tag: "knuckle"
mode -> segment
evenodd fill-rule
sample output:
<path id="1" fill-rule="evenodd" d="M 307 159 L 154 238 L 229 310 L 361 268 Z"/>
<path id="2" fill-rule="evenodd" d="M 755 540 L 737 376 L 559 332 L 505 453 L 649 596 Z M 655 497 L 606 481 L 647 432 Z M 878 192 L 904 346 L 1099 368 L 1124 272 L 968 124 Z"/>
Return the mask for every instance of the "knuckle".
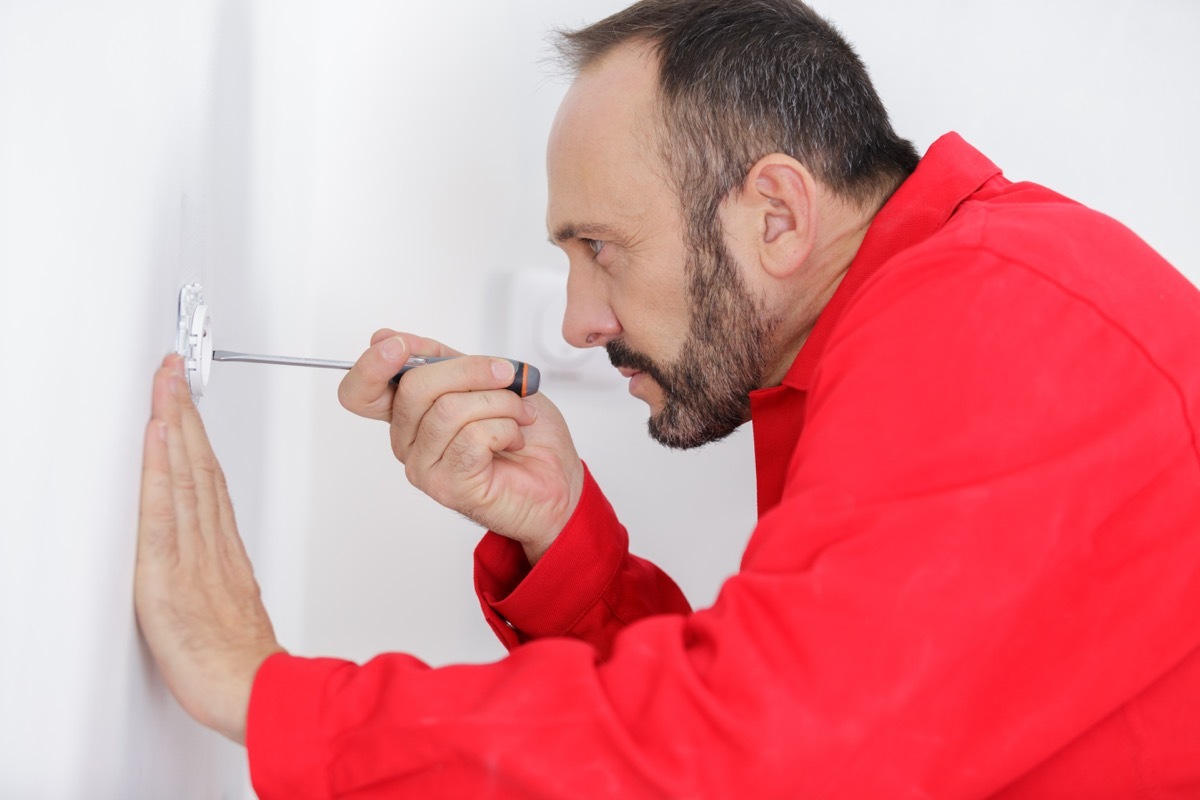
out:
<path id="1" fill-rule="evenodd" d="M 214 483 L 219 492 L 225 495 L 228 495 L 229 489 L 225 473 L 217 462 L 213 475 Z"/>
<path id="2" fill-rule="evenodd" d="M 419 401 L 416 392 L 418 381 L 414 379 L 416 376 L 415 372 L 405 374 L 404 379 L 398 381 L 395 386 L 393 401 L 393 413 L 404 416 L 404 409 L 415 405 Z"/>
<path id="3" fill-rule="evenodd" d="M 157 542 L 161 544 L 169 543 L 176 530 L 175 510 L 173 506 L 165 505 L 158 505 L 143 509 L 141 516 L 141 528 L 144 540 Z"/>
<path id="4" fill-rule="evenodd" d="M 462 403 L 455 394 L 446 394 L 439 397 L 434 403 L 431 409 L 433 421 L 441 427 L 447 427 L 452 425 L 460 418 Z"/>
<path id="5" fill-rule="evenodd" d="M 338 385 L 337 393 L 337 397 L 340 404 L 345 409 L 353 412 L 355 409 L 352 403 L 350 390 L 347 385 L 351 379 L 348 374 Z"/>
<path id="6" fill-rule="evenodd" d="M 217 480 L 217 474 L 220 470 L 217 462 L 211 453 L 203 453 L 196 456 L 192 465 L 194 474 L 199 478 L 214 484 Z"/>
<path id="7" fill-rule="evenodd" d="M 452 469 L 466 473 L 474 473 L 486 467 L 494 458 L 496 452 L 502 449 L 511 438 L 513 428 L 516 424 L 511 420 L 502 419 L 480 421 L 466 426 L 455 439 L 447 450 L 446 457 Z"/>
<path id="8" fill-rule="evenodd" d="M 456 441 L 446 452 L 446 459 L 448 467 L 455 472 L 464 473 L 473 473 L 477 471 L 486 463 L 483 455 L 478 448 L 473 446 L 469 442 Z"/>
<path id="9" fill-rule="evenodd" d="M 187 480 L 187 490 L 206 495 L 212 490 L 219 486 L 218 469 L 213 459 L 198 460 L 192 464 L 191 473 Z"/>
<path id="10" fill-rule="evenodd" d="M 191 494 L 195 492 L 197 487 L 197 483 L 193 472 L 182 472 L 173 476 L 173 484 L 174 488 L 187 494 Z"/>
<path id="11" fill-rule="evenodd" d="M 477 391 L 473 394 L 481 408 L 482 412 L 481 416 L 494 416 L 502 404 L 500 402 L 495 391 Z"/>
<path id="12" fill-rule="evenodd" d="M 407 396 L 403 396 L 397 391 L 393 399 L 390 411 L 390 418 L 393 428 L 401 427 L 406 428 L 410 426 L 412 418 L 411 406 L 409 405 Z"/>
<path id="13" fill-rule="evenodd" d="M 507 390 L 496 390 L 479 393 L 481 400 L 485 405 L 489 416 L 501 419 L 514 419 L 524 415 L 523 399 L 517 394 Z"/>
<path id="14" fill-rule="evenodd" d="M 414 487 L 429 494 L 425 487 L 424 476 L 422 471 L 418 470 L 415 464 L 411 463 L 405 463 L 405 476 L 409 483 Z"/>
<path id="15" fill-rule="evenodd" d="M 407 464 L 407 458 L 408 448 L 406 440 L 401 431 L 395 424 L 390 429 L 390 439 L 392 451 L 396 459 L 403 463 Z"/>

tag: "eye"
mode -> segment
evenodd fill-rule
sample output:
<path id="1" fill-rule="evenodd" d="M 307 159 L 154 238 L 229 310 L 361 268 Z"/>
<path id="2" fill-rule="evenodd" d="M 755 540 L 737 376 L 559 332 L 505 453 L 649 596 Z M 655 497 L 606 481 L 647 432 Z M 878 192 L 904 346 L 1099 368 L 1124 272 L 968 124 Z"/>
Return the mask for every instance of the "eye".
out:
<path id="1" fill-rule="evenodd" d="M 586 238 L 581 238 L 581 241 L 592 251 L 594 256 L 598 256 L 603 249 L 605 244 L 604 240 L 598 240 Z"/>

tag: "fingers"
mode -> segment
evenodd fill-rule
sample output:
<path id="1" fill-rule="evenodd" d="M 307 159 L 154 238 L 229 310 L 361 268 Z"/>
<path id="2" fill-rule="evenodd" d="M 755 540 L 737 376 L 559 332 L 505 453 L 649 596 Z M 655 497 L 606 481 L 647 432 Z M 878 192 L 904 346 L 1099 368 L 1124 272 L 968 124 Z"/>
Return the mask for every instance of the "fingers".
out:
<path id="1" fill-rule="evenodd" d="M 390 421 L 396 388 L 389 383 L 411 355 L 434 356 L 451 356 L 459 353 L 433 340 L 382 328 L 372 336 L 371 347 L 366 350 L 339 385 L 338 395 L 340 403 L 351 412 L 368 418 Z"/>
<path id="2" fill-rule="evenodd" d="M 445 457 L 446 452 L 457 439 L 460 448 L 470 443 L 477 445 L 467 449 L 484 449 L 492 453 L 507 449 L 517 451 L 524 445 L 519 426 L 531 424 L 534 418 L 530 405 L 515 394 L 506 390 L 446 393 L 437 398 L 416 427 L 396 425 L 392 427 L 392 441 L 394 454 L 412 470 L 420 472 Z"/>
<path id="3" fill-rule="evenodd" d="M 485 476 L 489 473 L 498 454 L 507 451 L 519 451 L 524 445 L 523 435 L 518 424 L 513 419 L 488 419 L 465 426 L 449 443 L 444 450 L 440 459 L 432 463 L 417 477 L 423 487 L 434 496 L 446 496 L 463 487 L 486 483 Z M 464 512 L 473 517 L 473 510 L 468 508 Z"/>
<path id="4" fill-rule="evenodd" d="M 187 395 L 190 401 L 190 392 L 169 361 L 155 376 L 152 408 L 154 420 L 163 424 L 165 432 L 167 464 L 170 481 L 170 493 L 175 519 L 176 546 L 182 558 L 188 558 L 195 548 L 198 517 L 196 488 L 190 465 L 182 428 L 181 396 Z"/>
<path id="5" fill-rule="evenodd" d="M 177 552 L 174 505 L 172 494 L 172 486 L 166 439 L 166 424 L 153 418 L 147 426 L 144 443 L 143 471 L 141 489 L 138 544 L 139 559 L 144 560 L 148 557 L 172 558 Z"/>
<path id="6" fill-rule="evenodd" d="M 388 338 L 400 335 L 400 332 L 385 328 L 376 331 L 371 338 L 371 345 L 375 345 Z"/>
<path id="7" fill-rule="evenodd" d="M 178 556 L 178 535 L 176 515 L 175 491 L 168 442 L 169 430 L 165 418 L 173 401 L 171 390 L 171 377 L 182 374 L 183 364 L 179 356 L 172 354 L 164 357 L 161 368 L 154 376 L 152 392 L 152 417 L 147 426 L 145 435 L 139 521 L 138 552 L 140 561 L 148 562 L 160 557 L 172 560 Z"/>
<path id="8" fill-rule="evenodd" d="M 149 453 L 148 457 L 164 457 L 174 519 L 175 547 L 185 558 L 199 548 L 212 546 L 219 536 L 237 536 L 225 481 L 204 429 L 203 423 L 184 380 L 182 359 L 173 355 L 167 357 L 155 377 L 152 410 L 152 427 L 161 432 L 165 453 Z"/>
<path id="9" fill-rule="evenodd" d="M 470 422 L 490 417 L 508 417 L 523 425 L 533 423 L 533 407 L 514 393 L 494 394 L 493 390 L 502 389 L 512 383 L 514 369 L 512 363 L 504 359 L 475 356 L 467 356 L 421 367 L 407 372 L 398 385 L 392 413 L 392 441 L 394 453 L 402 461 L 407 461 L 407 453 L 417 439 L 419 429 L 428 425 L 426 448 L 436 441 L 448 441 L 460 427 Z"/>
<path id="10" fill-rule="evenodd" d="M 258 592 L 252 569 L 237 528 L 225 478 L 206 434 L 202 420 L 182 377 L 183 361 L 175 355 L 166 357 L 154 380 L 152 421 L 148 424 L 144 458 L 142 501 L 138 555 L 146 564 L 155 563 L 155 556 L 170 556 L 170 564 L 233 580 L 242 588 Z"/>
<path id="11" fill-rule="evenodd" d="M 211 473 L 211 486 L 219 505 L 222 528 L 227 532 L 233 530 L 232 504 L 224 474 L 212 448 L 199 413 L 185 383 L 179 396 L 181 420 L 185 433 L 184 441 L 190 452 L 195 453 L 200 462 L 207 471 Z M 182 357 L 175 354 L 168 354 L 163 361 L 163 366 L 168 368 L 182 379 L 186 378 L 184 362 Z"/>
<path id="12" fill-rule="evenodd" d="M 183 446 L 190 478 L 194 486 L 200 535 L 211 543 L 217 537 L 238 539 L 226 482 L 208 437 L 200 414 L 186 386 L 180 381 L 177 387 L 179 391 L 177 395 Z"/>

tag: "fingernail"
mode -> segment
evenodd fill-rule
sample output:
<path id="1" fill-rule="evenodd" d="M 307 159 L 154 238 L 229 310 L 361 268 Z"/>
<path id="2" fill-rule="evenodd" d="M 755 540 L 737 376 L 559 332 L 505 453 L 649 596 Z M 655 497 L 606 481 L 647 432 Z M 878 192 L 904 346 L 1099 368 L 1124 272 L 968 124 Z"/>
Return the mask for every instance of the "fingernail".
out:
<path id="1" fill-rule="evenodd" d="M 391 361 L 399 361 L 404 357 L 406 348 L 404 342 L 396 336 L 385 340 L 381 348 L 381 352 L 385 358 Z"/>
<path id="2" fill-rule="evenodd" d="M 167 439 L 167 427 L 165 423 L 160 421 L 154 422 L 154 433 L 160 440 L 165 442 Z"/>
<path id="3" fill-rule="evenodd" d="M 174 396 L 181 399 L 184 397 L 188 390 L 184 382 L 183 378 L 177 375 L 172 375 L 169 382 L 171 391 Z"/>
<path id="4" fill-rule="evenodd" d="M 511 382 L 515 376 L 515 369 L 512 363 L 501 359 L 493 359 L 491 365 L 492 372 L 497 379 L 503 380 Z"/>
<path id="5" fill-rule="evenodd" d="M 525 401 L 524 404 L 526 411 L 528 415 L 531 420 L 536 420 L 538 413 L 537 407 L 528 401 Z"/>

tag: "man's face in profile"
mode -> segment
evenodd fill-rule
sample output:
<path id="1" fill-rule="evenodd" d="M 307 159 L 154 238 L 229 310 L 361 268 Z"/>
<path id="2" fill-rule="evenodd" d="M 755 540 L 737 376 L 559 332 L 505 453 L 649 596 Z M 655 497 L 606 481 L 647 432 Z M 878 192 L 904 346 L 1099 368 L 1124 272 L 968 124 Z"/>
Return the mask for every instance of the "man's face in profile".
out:
<path id="1" fill-rule="evenodd" d="M 548 150 L 548 226 L 552 238 L 569 256 L 568 304 L 563 327 L 565 339 L 576 346 L 605 346 L 612 362 L 630 382 L 630 392 L 650 405 L 649 433 L 659 442 L 677 448 L 692 448 L 725 437 L 748 418 L 748 392 L 761 386 L 770 327 L 745 283 L 742 268 L 725 245 L 718 220 L 704 237 L 689 237 L 684 224 L 685 208 L 662 163 L 656 129 L 657 65 L 644 49 L 622 46 L 582 72 L 564 99 L 553 129 Z"/>

